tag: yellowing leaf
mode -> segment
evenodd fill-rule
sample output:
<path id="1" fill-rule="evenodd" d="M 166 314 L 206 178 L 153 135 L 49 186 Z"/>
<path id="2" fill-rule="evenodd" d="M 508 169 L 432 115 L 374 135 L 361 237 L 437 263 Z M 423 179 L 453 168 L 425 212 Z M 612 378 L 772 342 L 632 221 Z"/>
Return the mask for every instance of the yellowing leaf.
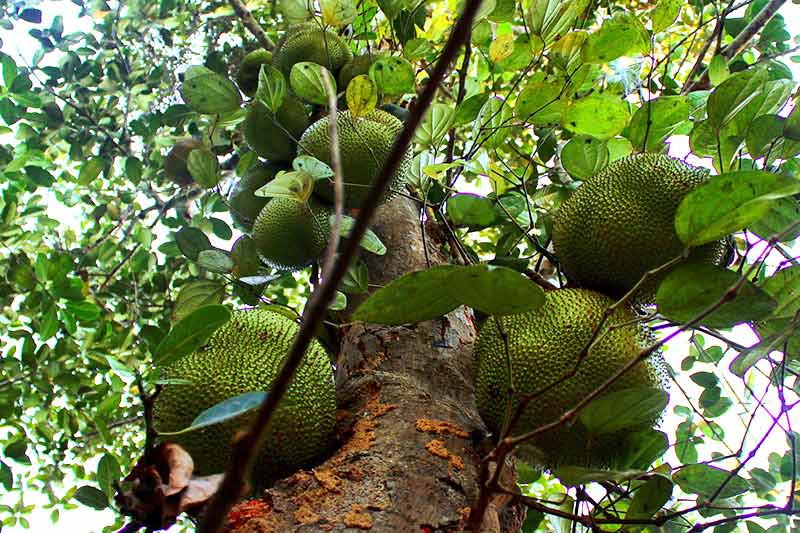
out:
<path id="1" fill-rule="evenodd" d="M 514 49 L 514 38 L 513 33 L 510 31 L 502 33 L 499 30 L 496 37 L 489 46 L 489 57 L 492 62 L 496 63 L 510 56 Z"/>
<path id="2" fill-rule="evenodd" d="M 313 188 L 314 180 L 312 176 L 306 172 L 302 171 L 280 172 L 275 178 L 265 185 L 254 192 L 254 196 L 274 198 L 287 198 L 302 202 L 306 202 L 310 198 Z"/>
<path id="3" fill-rule="evenodd" d="M 323 21 L 326 25 L 337 26 L 344 26 L 353 22 L 356 18 L 358 14 L 357 9 L 357 3 L 350 0 L 321 0 L 320 3 L 323 17 Z"/>
<path id="4" fill-rule="evenodd" d="M 377 88 L 371 79 L 366 75 L 358 75 L 351 80 L 346 89 L 346 99 L 348 108 L 354 117 L 360 117 L 365 115 L 375 108 L 377 101 Z"/>

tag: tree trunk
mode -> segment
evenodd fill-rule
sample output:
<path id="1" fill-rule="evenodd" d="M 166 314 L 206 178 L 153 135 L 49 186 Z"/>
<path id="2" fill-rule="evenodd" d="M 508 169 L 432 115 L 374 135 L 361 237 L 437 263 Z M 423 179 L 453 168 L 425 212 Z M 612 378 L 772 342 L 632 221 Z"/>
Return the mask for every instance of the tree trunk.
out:
<path id="1" fill-rule="evenodd" d="M 298 472 L 266 491 L 261 499 L 240 503 L 229 516 L 228 529 L 235 532 L 298 531 L 325 531 L 351 528 L 381 531 L 457 531 L 464 528 L 470 507 L 477 500 L 481 442 L 486 431 L 475 406 L 472 383 L 472 349 L 476 334 L 471 310 L 462 306 L 442 318 L 406 327 L 389 327 L 360 323 L 345 326 L 337 366 L 340 441 L 334 454 L 313 470 Z M 389 249 L 385 257 L 367 256 L 371 283 L 382 285 L 407 272 L 427 268 L 419 222 L 419 211 L 411 200 L 400 198 L 380 208 L 373 228 Z M 518 531 L 522 516 L 519 508 L 510 508 L 499 515 L 502 502 L 497 502 L 487 510 L 483 531 Z M 432 265 L 448 262 L 435 237 L 428 236 L 429 254 Z"/>

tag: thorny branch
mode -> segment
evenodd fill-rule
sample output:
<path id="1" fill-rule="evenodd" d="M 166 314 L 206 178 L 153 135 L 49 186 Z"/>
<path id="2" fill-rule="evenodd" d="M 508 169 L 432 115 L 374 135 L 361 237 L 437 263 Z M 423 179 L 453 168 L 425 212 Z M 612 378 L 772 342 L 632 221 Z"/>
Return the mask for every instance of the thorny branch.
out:
<path id="1" fill-rule="evenodd" d="M 483 0 L 468 0 L 463 12 L 453 29 L 427 85 L 411 110 L 408 120 L 362 206 L 353 228 L 338 260 L 329 274 L 311 295 L 310 304 L 305 311 L 300 329 L 281 370 L 272 385 L 270 393 L 256 414 L 254 422 L 247 432 L 233 444 L 231 459 L 220 487 L 206 508 L 205 518 L 200 531 L 215 533 L 221 529 L 231 508 L 242 493 L 255 451 L 275 409 L 285 393 L 326 310 L 357 251 L 361 240 L 384 192 L 388 186 L 425 112 L 433 100 L 439 83 L 444 79 L 457 52 L 466 38 L 476 12 Z"/>

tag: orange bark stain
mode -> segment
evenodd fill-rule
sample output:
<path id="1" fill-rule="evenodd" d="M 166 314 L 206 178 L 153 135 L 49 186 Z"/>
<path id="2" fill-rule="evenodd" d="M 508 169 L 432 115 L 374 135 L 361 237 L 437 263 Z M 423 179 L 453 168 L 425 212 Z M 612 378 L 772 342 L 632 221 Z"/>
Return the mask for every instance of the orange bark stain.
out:
<path id="1" fill-rule="evenodd" d="M 450 434 L 465 439 L 469 438 L 469 433 L 458 425 L 451 422 L 439 420 L 427 419 L 416 419 L 415 427 L 417 431 L 428 433 L 434 433 L 440 435 Z"/>
<path id="2" fill-rule="evenodd" d="M 313 524 L 320 521 L 320 516 L 311 509 L 307 504 L 303 504 L 294 514 L 295 521 L 300 525 L 308 525 Z"/>
<path id="3" fill-rule="evenodd" d="M 342 482 L 341 478 L 337 476 L 334 472 L 329 469 L 322 468 L 313 470 L 314 476 L 319 483 L 328 491 L 339 493 Z"/>
<path id="4" fill-rule="evenodd" d="M 366 506 L 355 504 L 351 506 L 351 511 L 346 514 L 344 518 L 344 524 L 348 527 L 352 527 L 367 530 L 372 528 L 374 524 L 373 520 L 370 514 L 365 512 Z"/>
<path id="5" fill-rule="evenodd" d="M 463 460 L 458 456 L 450 452 L 446 447 L 444 442 L 438 439 L 434 439 L 425 445 L 426 450 L 433 455 L 448 460 L 451 467 L 459 470 L 463 469 L 464 465 Z"/>

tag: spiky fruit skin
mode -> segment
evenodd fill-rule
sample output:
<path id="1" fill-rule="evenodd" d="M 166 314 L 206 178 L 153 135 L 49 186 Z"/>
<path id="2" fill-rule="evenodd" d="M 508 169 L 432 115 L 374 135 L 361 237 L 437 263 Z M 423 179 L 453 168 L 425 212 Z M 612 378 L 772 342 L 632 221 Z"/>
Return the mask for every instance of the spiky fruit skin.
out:
<path id="1" fill-rule="evenodd" d="M 280 162 L 288 162 L 294 158 L 296 142 L 308 125 L 309 119 L 307 110 L 300 100 L 292 96 L 287 95 L 280 109 L 275 115 L 259 101 L 253 101 L 249 106 L 244 123 L 244 137 L 250 148 L 260 156 L 271 161 Z"/>
<path id="2" fill-rule="evenodd" d="M 261 258 L 275 268 L 282 270 L 296 270 L 304 267 L 321 257 L 326 247 L 330 232 L 330 218 L 331 211 L 312 198 L 306 203 L 284 198 L 272 198 L 261 211 L 253 226 L 252 235 Z"/>
<path id="3" fill-rule="evenodd" d="M 645 274 L 680 255 L 685 248 L 674 230 L 674 219 L 677 208 L 683 198 L 707 179 L 708 170 L 693 167 L 662 154 L 645 153 L 629 156 L 613 162 L 581 185 L 561 207 L 554 218 L 552 240 L 560 264 L 570 281 L 618 297 L 628 292 Z M 688 261 L 719 263 L 725 248 L 724 241 L 704 245 L 691 250 Z M 656 289 L 666 271 L 643 284 L 635 298 L 641 304 L 653 303 Z"/>
<path id="4" fill-rule="evenodd" d="M 258 86 L 259 74 L 261 65 L 272 63 L 272 52 L 264 49 L 257 49 L 247 54 L 243 59 L 237 72 L 236 80 L 237 84 L 244 94 L 250 97 L 254 96 Z"/>
<path id="5" fill-rule="evenodd" d="M 266 309 L 236 311 L 229 322 L 218 329 L 202 349 L 164 368 L 162 378 L 188 380 L 191 384 L 174 383 L 165 385 L 157 398 L 154 408 L 155 429 L 164 432 L 176 431 L 186 428 L 200 412 L 226 399 L 249 392 L 268 391 L 284 360 L 299 328 L 295 322 L 280 314 Z M 306 355 L 285 395 L 274 413 L 254 466 L 253 482 L 256 487 L 266 487 L 272 482 L 311 462 L 327 449 L 334 428 L 336 405 L 333 374 L 328 355 L 316 341 L 312 341 Z M 177 436 L 162 437 L 186 448 L 194 460 L 196 476 L 223 472 L 230 458 L 231 443 L 237 431 L 245 430 L 254 415 L 246 415 L 235 419 Z"/>
<path id="6" fill-rule="evenodd" d="M 228 199 L 231 215 L 234 221 L 248 232 L 251 228 L 254 222 L 260 212 L 270 198 L 255 196 L 254 192 L 273 179 L 278 172 L 288 170 L 289 164 L 268 162 L 263 164 L 259 164 L 248 170 L 242 178 L 234 185 L 229 194 Z"/>
<path id="7" fill-rule="evenodd" d="M 273 56 L 273 65 L 280 70 L 288 77 L 293 65 L 304 61 L 316 63 L 325 67 L 335 74 L 346 63 L 352 58 L 352 52 L 343 39 L 333 31 L 321 29 L 316 23 L 305 23 L 289 27 L 279 42 Z"/>
<path id="8" fill-rule="evenodd" d="M 202 148 L 203 144 L 201 140 L 194 138 L 189 138 L 178 141 L 170 151 L 164 160 L 164 170 L 170 180 L 181 186 L 187 186 L 193 183 L 194 180 L 187 167 L 187 159 L 190 152 L 195 149 Z"/>
<path id="9" fill-rule="evenodd" d="M 362 117 L 353 117 L 349 110 L 337 113 L 337 129 L 345 192 L 345 208 L 360 208 L 390 153 L 395 139 L 404 126 L 399 120 L 390 114 L 377 109 L 371 111 Z M 310 126 L 301 137 L 298 154 L 306 153 L 331 165 L 330 142 L 330 116 L 325 116 Z M 385 201 L 392 197 L 405 183 L 413 154 L 410 147 L 404 155 L 393 177 L 388 190 L 383 199 Z M 333 183 L 324 180 L 316 182 L 315 193 L 330 202 L 334 201 Z"/>
<path id="10" fill-rule="evenodd" d="M 555 421 L 608 379 L 653 341 L 650 330 L 634 322 L 635 317 L 631 309 L 619 307 L 610 317 L 597 341 L 578 367 L 576 375 L 557 383 L 575 367 L 583 348 L 591 341 L 594 329 L 599 325 L 605 310 L 614 301 L 601 293 L 582 289 L 562 289 L 546 292 L 544 305 L 533 312 L 490 318 L 483 326 L 474 349 L 476 404 L 487 426 L 496 434 L 502 431 L 507 414 L 516 412 L 520 398 L 549 389 L 529 403 L 511 434 L 520 435 Z M 626 436 L 630 431 L 591 436 L 577 420 L 573 425 L 546 432 L 532 442 L 544 455 L 527 454 L 526 458 L 547 468 L 565 465 L 603 468 L 628 451 Z M 662 388 L 664 381 L 663 362 L 659 354 L 654 354 L 621 377 L 607 392 L 612 392 L 637 387 Z M 509 397 L 509 377 L 507 360 L 510 362 L 515 394 Z M 499 321 L 508 342 L 508 355 L 504 338 L 495 320 Z M 609 331 L 608 326 L 626 324 Z"/>

